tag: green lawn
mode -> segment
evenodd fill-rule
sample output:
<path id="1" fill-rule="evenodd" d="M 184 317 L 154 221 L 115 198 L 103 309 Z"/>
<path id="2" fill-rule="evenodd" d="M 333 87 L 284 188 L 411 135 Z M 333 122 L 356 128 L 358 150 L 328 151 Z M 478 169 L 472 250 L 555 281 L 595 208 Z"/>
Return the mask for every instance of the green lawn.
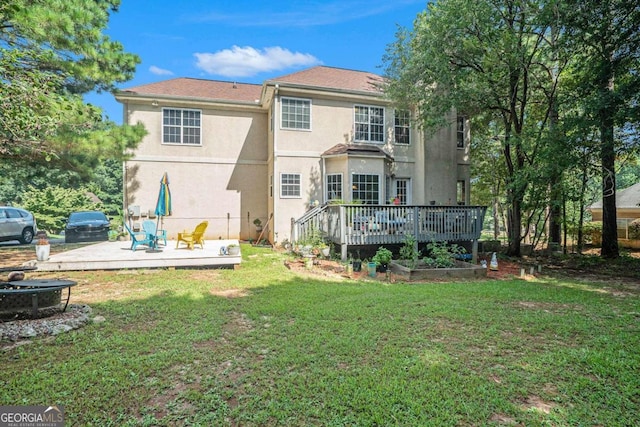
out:
<path id="1" fill-rule="evenodd" d="M 106 322 L 2 352 L 0 405 L 64 404 L 68 425 L 123 426 L 201 425 L 284 426 L 473 426 L 487 425 L 628 426 L 640 420 L 640 304 L 635 291 L 615 292 L 604 284 L 552 279 L 416 284 L 302 278 L 283 266 L 283 255 L 243 245 L 243 264 L 239 270 L 175 270 L 71 273 L 80 283 L 71 301 L 88 300 L 96 315 L 105 316 Z M 109 299 L 101 301 L 92 295 L 97 292 Z M 220 291 L 236 289 L 230 298 Z"/>

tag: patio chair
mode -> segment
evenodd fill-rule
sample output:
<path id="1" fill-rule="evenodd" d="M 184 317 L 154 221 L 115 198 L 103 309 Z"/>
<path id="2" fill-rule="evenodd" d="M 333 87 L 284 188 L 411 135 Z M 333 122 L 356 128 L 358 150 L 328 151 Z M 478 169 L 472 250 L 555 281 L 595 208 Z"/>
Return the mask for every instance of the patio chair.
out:
<path id="1" fill-rule="evenodd" d="M 155 221 L 149 220 L 145 220 L 142 224 L 142 228 L 147 235 L 157 244 L 158 244 L 160 240 L 164 240 L 163 241 L 164 246 L 166 246 L 166 230 L 157 229 L 157 225 Z"/>
<path id="2" fill-rule="evenodd" d="M 189 249 L 194 249 L 195 245 L 198 244 L 203 248 L 204 244 L 204 233 L 208 225 L 208 221 L 204 221 L 197 225 L 193 232 L 184 231 L 184 232 L 178 234 L 176 248 L 178 248 L 181 241 L 185 243 Z"/>
<path id="3" fill-rule="evenodd" d="M 124 227 L 128 233 L 132 241 L 131 247 L 130 249 L 134 251 L 136 250 L 137 246 L 141 245 L 149 247 L 153 247 L 153 240 L 149 237 L 145 231 L 135 232 L 130 229 L 125 222 Z"/>

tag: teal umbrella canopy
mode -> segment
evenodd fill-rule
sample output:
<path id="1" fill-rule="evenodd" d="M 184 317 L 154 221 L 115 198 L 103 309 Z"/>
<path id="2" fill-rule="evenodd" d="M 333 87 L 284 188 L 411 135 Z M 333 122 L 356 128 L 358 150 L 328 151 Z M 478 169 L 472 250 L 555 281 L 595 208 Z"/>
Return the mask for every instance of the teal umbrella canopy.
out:
<path id="1" fill-rule="evenodd" d="M 171 195 L 169 187 L 169 181 L 167 173 L 165 172 L 160 182 L 160 189 L 156 206 L 155 213 L 158 217 L 170 216 L 172 212 L 171 201 Z"/>

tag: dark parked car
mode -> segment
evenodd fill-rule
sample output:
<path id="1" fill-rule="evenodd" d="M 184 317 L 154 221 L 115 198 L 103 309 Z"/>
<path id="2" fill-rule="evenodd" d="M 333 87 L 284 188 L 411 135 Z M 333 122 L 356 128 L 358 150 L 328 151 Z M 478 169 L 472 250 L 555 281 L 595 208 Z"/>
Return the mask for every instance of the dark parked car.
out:
<path id="1" fill-rule="evenodd" d="M 36 221 L 33 214 L 23 209 L 7 206 L 0 206 L 0 241 L 4 241 L 19 240 L 22 244 L 27 244 L 31 243 L 37 230 Z"/>
<path id="2" fill-rule="evenodd" d="M 85 241 L 104 241 L 108 240 L 108 235 L 110 227 L 110 223 L 105 214 L 99 211 L 84 211 L 80 212 L 74 212 L 70 214 L 65 227 L 65 243 L 69 243 Z"/>

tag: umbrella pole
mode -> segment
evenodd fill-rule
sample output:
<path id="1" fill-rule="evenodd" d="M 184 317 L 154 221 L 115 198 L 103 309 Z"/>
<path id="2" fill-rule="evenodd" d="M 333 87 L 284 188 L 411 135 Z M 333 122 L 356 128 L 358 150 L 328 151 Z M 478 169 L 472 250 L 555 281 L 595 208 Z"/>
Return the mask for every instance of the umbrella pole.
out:
<path id="1" fill-rule="evenodd" d="M 154 237 L 153 238 L 154 249 L 158 247 L 158 232 L 160 229 L 159 227 L 162 216 L 160 215 L 157 216 L 156 227 L 156 232 Z"/>

